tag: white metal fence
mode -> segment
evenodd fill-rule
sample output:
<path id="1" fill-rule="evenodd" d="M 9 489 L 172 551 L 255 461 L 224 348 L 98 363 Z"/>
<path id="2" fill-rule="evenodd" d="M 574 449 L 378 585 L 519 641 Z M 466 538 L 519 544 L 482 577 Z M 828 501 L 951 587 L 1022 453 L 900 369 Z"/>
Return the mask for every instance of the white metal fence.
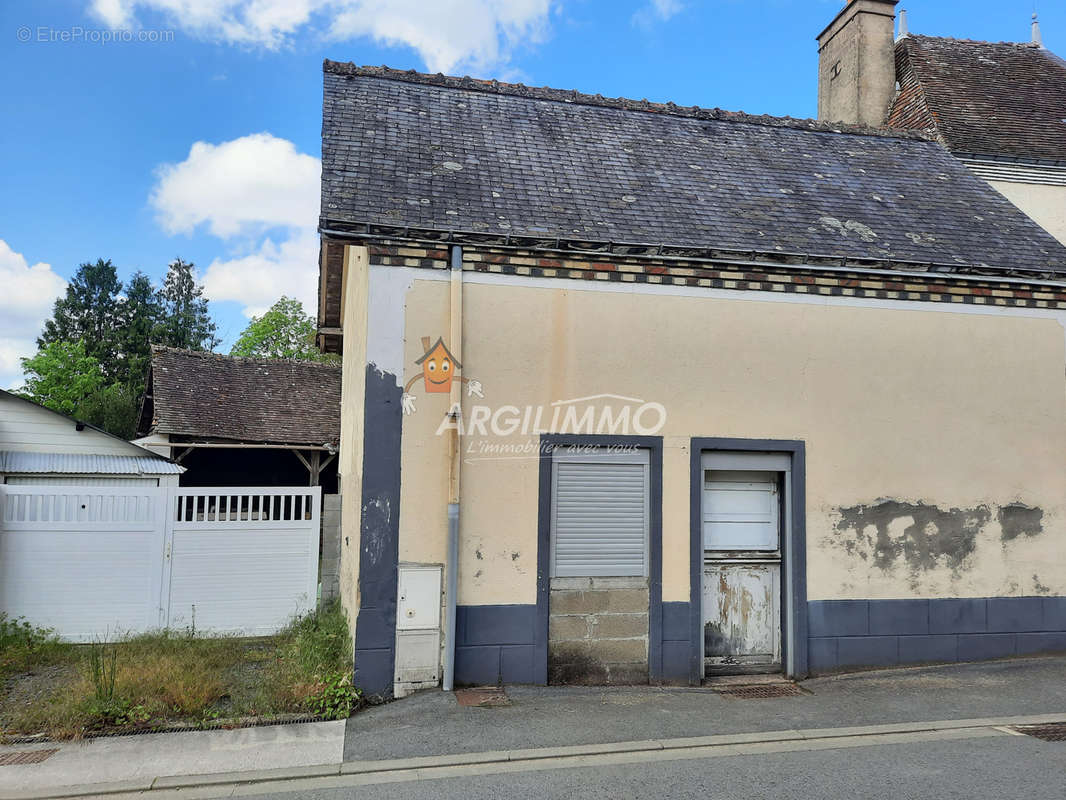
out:
<path id="1" fill-rule="evenodd" d="M 0 485 L 0 612 L 55 629 L 64 638 L 76 641 L 167 627 L 257 635 L 274 633 L 294 615 L 313 609 L 316 603 L 321 499 L 321 487 L 203 488 Z"/>

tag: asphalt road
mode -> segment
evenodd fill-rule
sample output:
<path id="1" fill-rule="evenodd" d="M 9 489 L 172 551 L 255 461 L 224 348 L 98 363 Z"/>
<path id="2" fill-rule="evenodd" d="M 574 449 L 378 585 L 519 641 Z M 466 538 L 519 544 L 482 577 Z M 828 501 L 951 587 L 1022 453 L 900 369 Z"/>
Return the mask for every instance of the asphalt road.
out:
<path id="1" fill-rule="evenodd" d="M 944 799 L 976 800 L 1024 797 L 1028 800 L 1062 800 L 1066 795 L 1066 743 L 1046 743 L 1030 737 L 1005 735 L 986 738 L 889 744 L 709 758 L 574 768 L 557 768 L 509 774 L 494 774 L 331 789 L 304 789 L 256 796 L 278 800 L 339 800 L 346 797 L 361 800 L 494 800 L 498 798 L 619 798 L 699 798 L 703 800 L 771 797 L 777 800 L 822 800 L 830 798 L 873 800 Z"/>

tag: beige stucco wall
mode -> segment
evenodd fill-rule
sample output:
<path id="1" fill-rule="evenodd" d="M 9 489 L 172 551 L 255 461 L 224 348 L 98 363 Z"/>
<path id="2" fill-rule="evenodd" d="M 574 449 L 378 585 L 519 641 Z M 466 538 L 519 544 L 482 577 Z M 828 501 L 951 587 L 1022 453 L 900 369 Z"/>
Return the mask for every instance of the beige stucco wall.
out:
<path id="1" fill-rule="evenodd" d="M 605 392 L 664 403 L 669 415 L 663 433 L 663 600 L 688 600 L 689 438 L 695 436 L 802 439 L 807 445 L 808 594 L 810 599 L 1066 594 L 1066 407 L 1064 332 L 1060 321 L 1008 312 L 960 313 L 946 306 L 858 307 L 824 302 L 764 302 L 739 294 L 723 297 L 596 291 L 564 281 L 534 287 L 503 278 L 498 284 L 466 283 L 462 374 L 483 383 L 485 405 L 523 407 Z M 534 603 L 536 587 L 538 469 L 536 458 L 479 460 L 469 452 L 462 469 L 460 604 Z M 417 411 L 403 420 L 400 561 L 440 563 L 446 554 L 447 437 L 434 435 L 448 407 L 447 394 L 426 395 L 419 380 L 412 389 Z M 405 295 L 404 383 L 418 373 L 422 335 L 435 338 L 448 328 L 448 283 L 415 277 Z M 949 516 L 958 509 L 960 548 L 914 557 L 923 536 L 937 534 L 924 515 L 934 506 Z M 889 540 L 901 546 L 895 558 L 878 551 L 875 507 L 867 524 L 857 506 L 876 506 L 882 499 L 906 503 L 886 527 Z M 1040 509 L 1040 530 L 1002 536 L 998 510 L 1014 502 Z M 477 447 L 481 436 L 467 436 L 465 448 Z M 915 522 L 915 543 L 902 546 Z"/>
<path id="2" fill-rule="evenodd" d="M 363 454 L 368 277 L 367 249 L 359 247 L 347 247 L 344 263 L 344 297 L 342 305 L 342 316 L 345 335 L 343 345 L 341 436 L 338 458 L 338 484 L 341 497 L 341 529 L 339 580 L 341 602 L 348 615 L 349 628 L 354 642 L 358 604 L 359 542 Z"/>
<path id="3" fill-rule="evenodd" d="M 1066 186 L 1061 186 L 993 181 L 989 183 L 1020 209 L 1066 246 Z"/>

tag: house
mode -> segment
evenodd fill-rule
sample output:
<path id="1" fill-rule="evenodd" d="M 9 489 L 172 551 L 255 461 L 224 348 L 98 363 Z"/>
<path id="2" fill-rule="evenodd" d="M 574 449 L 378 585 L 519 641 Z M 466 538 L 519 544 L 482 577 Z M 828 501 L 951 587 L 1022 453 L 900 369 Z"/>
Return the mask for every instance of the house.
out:
<path id="1" fill-rule="evenodd" d="M 0 390 L 0 484 L 17 484 L 87 486 L 177 486 L 183 468 L 166 457 L 125 441 L 98 428 L 42 406 L 10 392 Z"/>
<path id="2" fill-rule="evenodd" d="M 892 0 L 855 0 L 849 3 L 820 36 L 819 119 L 928 130 L 977 175 L 985 180 L 1057 238 L 1066 244 L 1066 79 L 1066 61 L 1044 47 L 1037 19 L 1034 13 L 1030 43 L 976 41 L 910 34 L 905 12 L 900 12 L 899 34 L 893 45 L 893 19 L 896 3 Z"/>
<path id="3" fill-rule="evenodd" d="M 744 114 L 326 61 L 324 67 L 319 343 L 343 357 L 339 472 L 343 510 L 341 594 L 353 628 L 357 686 L 398 696 L 419 687 L 468 683 L 698 683 L 708 674 L 757 671 L 799 676 L 855 667 L 974 660 L 1066 648 L 1066 248 L 953 156 L 931 133 Z M 436 342 L 462 377 L 437 394 L 424 385 Z"/>
<path id="4" fill-rule="evenodd" d="M 278 359 L 244 358 L 154 346 L 136 443 L 168 456 L 186 468 L 180 479 L 184 487 L 251 487 L 322 486 L 322 529 L 320 557 L 321 597 L 327 599 L 336 596 L 339 564 L 340 502 L 337 492 L 336 456 L 340 434 L 340 368 L 326 364 Z"/>

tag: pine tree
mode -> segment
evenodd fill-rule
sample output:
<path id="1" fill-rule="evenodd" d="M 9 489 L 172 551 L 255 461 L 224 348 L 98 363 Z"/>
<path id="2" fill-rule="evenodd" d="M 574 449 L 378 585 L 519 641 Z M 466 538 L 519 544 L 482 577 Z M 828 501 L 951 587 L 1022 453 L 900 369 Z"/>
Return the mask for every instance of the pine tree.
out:
<path id="1" fill-rule="evenodd" d="M 42 334 L 37 341 L 38 347 L 59 342 L 83 342 L 85 353 L 98 362 L 106 378 L 110 380 L 123 379 L 122 366 L 116 352 L 116 321 L 122 284 L 111 261 L 99 259 L 95 264 L 88 262 L 81 264 L 68 286 L 64 296 L 55 301 L 52 318 L 47 321 Z"/>
<path id="2" fill-rule="evenodd" d="M 162 303 L 158 292 L 147 275 L 138 271 L 128 281 L 124 298 L 120 304 L 118 316 L 117 347 L 123 366 L 123 385 L 138 397 L 143 391 L 151 356 L 151 345 L 159 335 L 159 331 L 162 321 Z"/>
<path id="3" fill-rule="evenodd" d="M 222 341 L 215 335 L 216 326 L 210 316 L 207 299 L 203 295 L 203 287 L 196 283 L 193 263 L 178 258 L 170 264 L 160 295 L 162 319 L 159 329 L 159 342 L 169 346 L 192 350 L 212 350 Z"/>

